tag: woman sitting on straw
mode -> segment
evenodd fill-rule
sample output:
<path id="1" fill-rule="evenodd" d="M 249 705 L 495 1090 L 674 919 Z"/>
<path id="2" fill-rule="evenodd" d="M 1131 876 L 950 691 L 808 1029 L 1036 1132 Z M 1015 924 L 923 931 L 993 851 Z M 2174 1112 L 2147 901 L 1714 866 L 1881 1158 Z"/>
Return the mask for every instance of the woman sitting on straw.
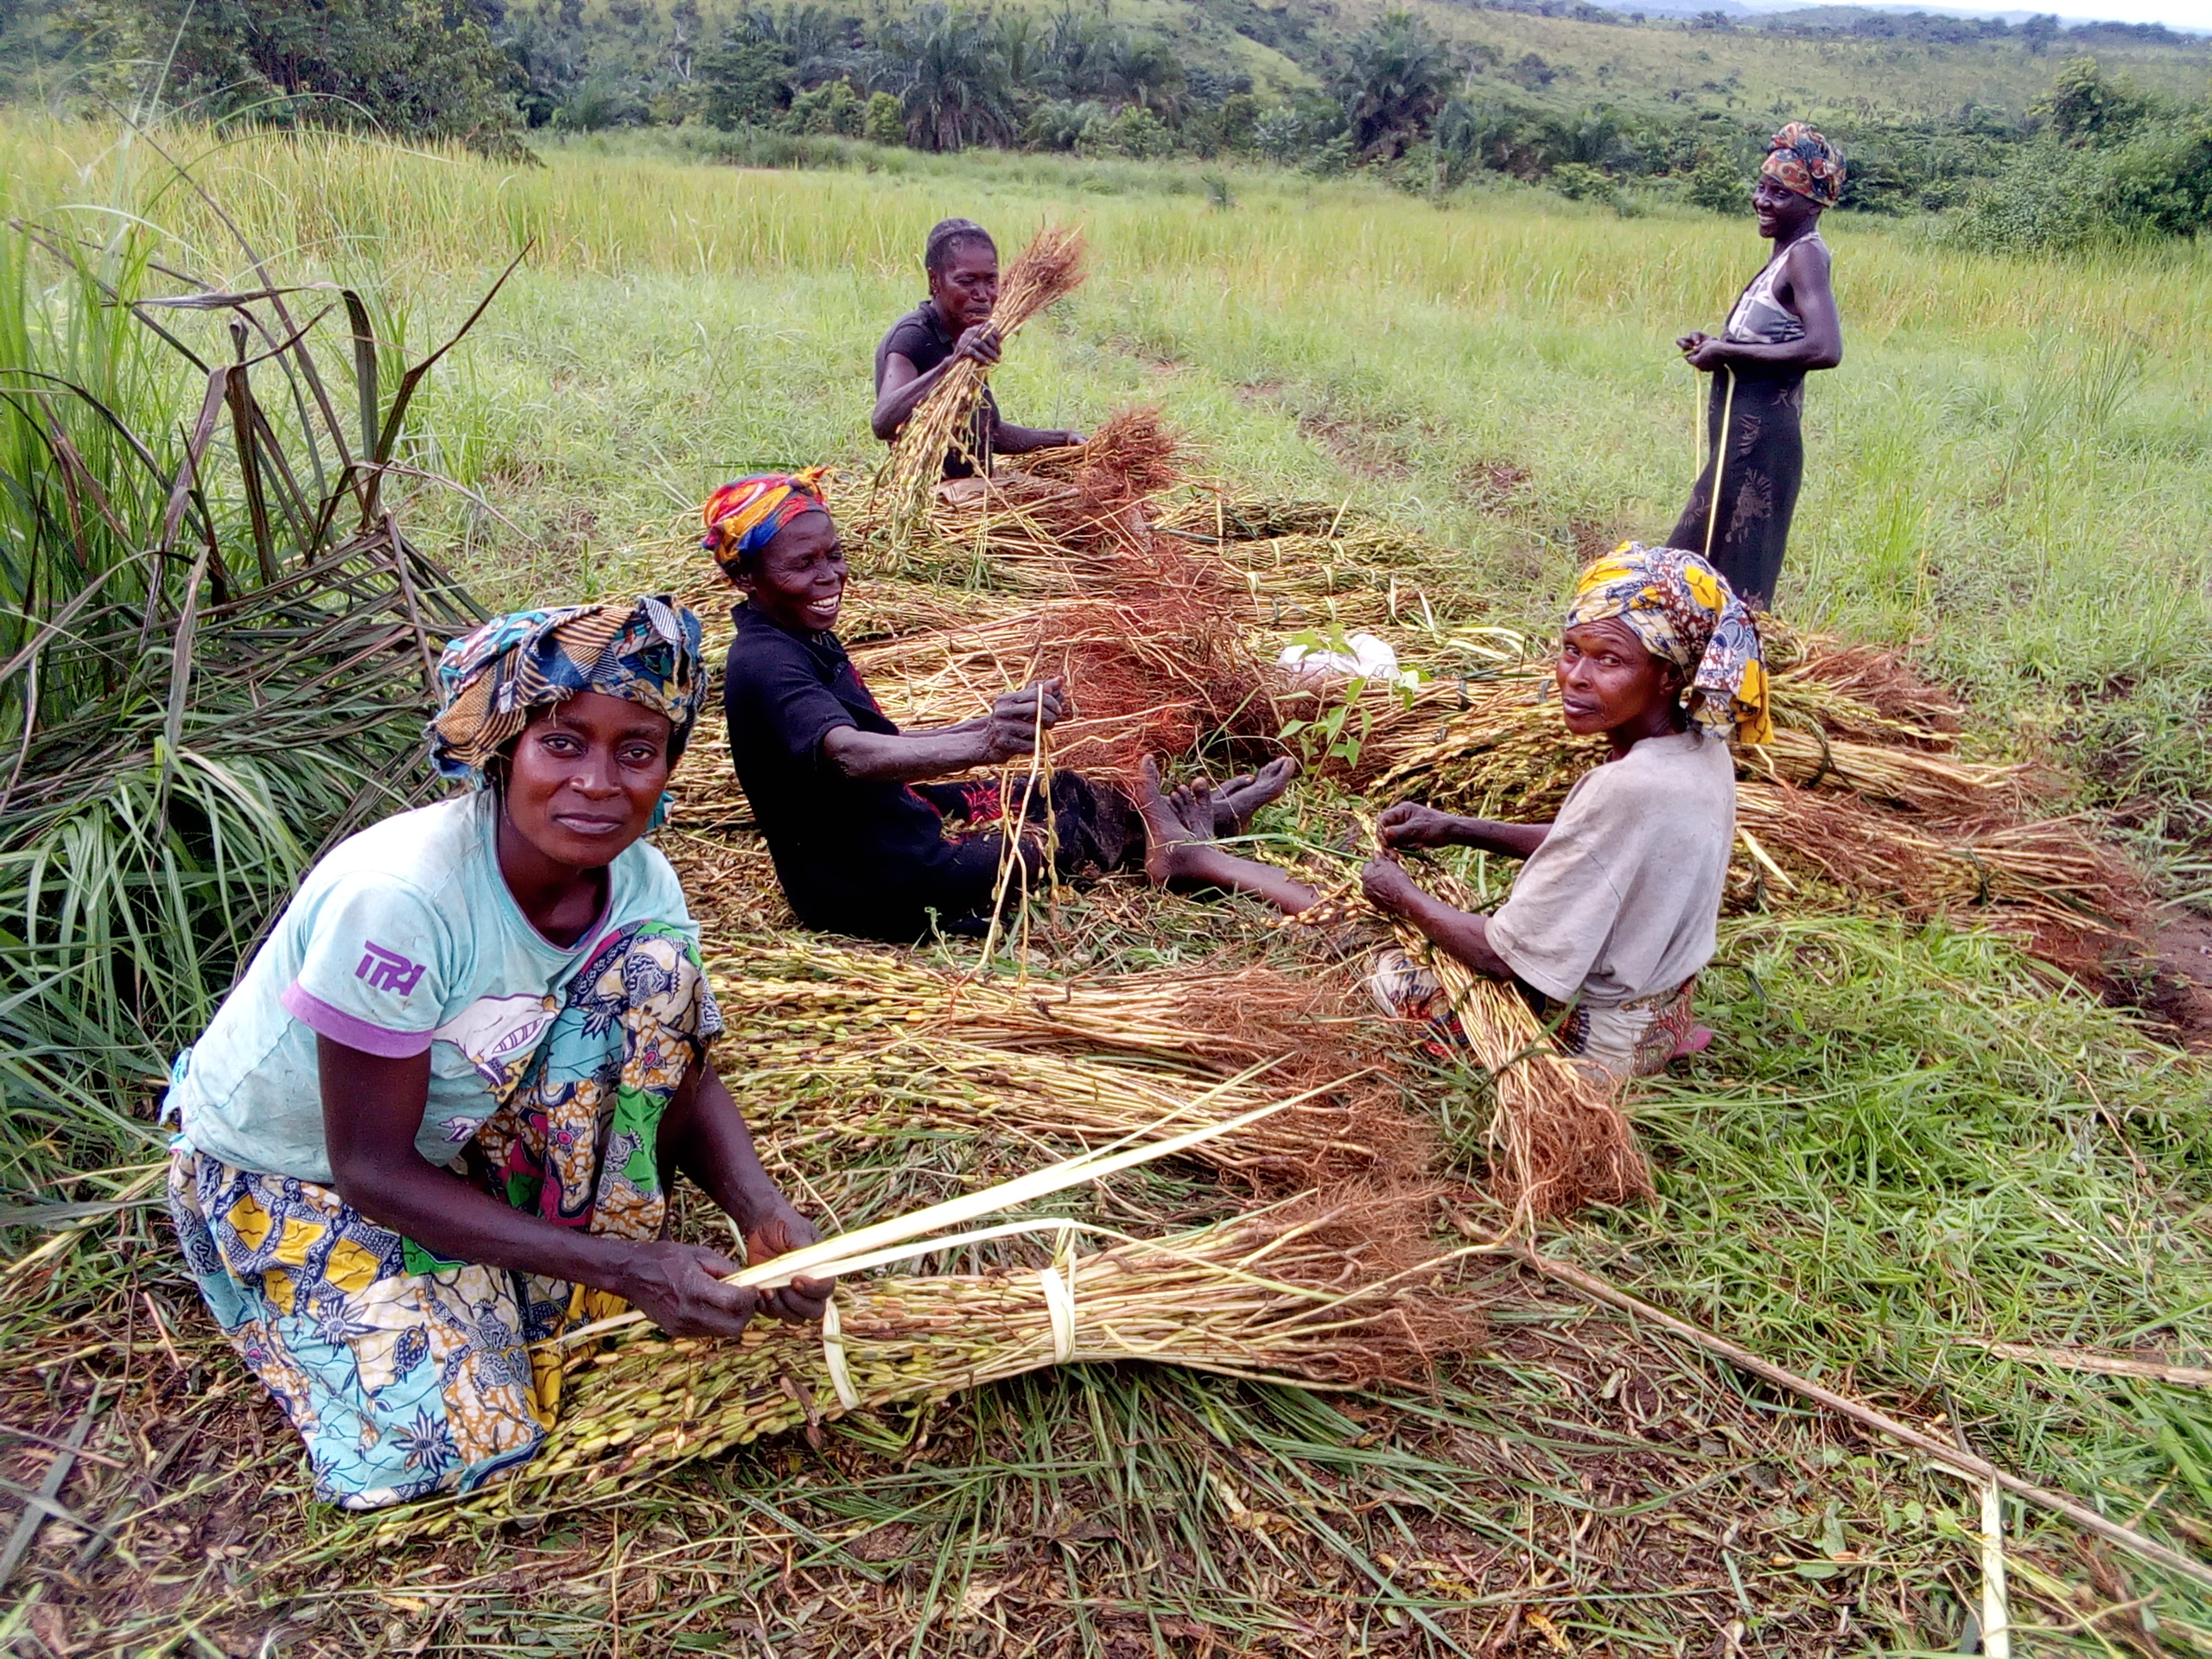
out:
<path id="1" fill-rule="evenodd" d="M 685 1172 L 729 1215 L 760 1261 L 817 1238 L 763 1173 L 740 1112 L 704 1055 L 720 1025 L 683 894 L 665 859 L 644 842 L 706 693 L 698 619 L 661 597 L 504 616 L 448 646 L 439 670 L 443 706 L 429 728 L 436 768 L 473 792 L 391 818 L 341 842 L 311 871 L 200 1041 L 176 1059 L 167 1104 L 181 1122 L 172 1152 L 168 1199 L 188 1270 L 233 1344 L 307 1441 L 318 1496 L 357 1510 L 478 1484 L 531 1459 L 553 1421 L 561 1373 L 556 1356 L 531 1345 L 629 1302 L 671 1333 L 736 1336 L 755 1313 L 818 1319 L 830 1287 L 804 1279 L 772 1294 L 721 1284 L 738 1268 L 717 1251 L 664 1239 L 671 1171 Z"/>
<path id="2" fill-rule="evenodd" d="M 1558 1035 L 1562 1048 L 1615 1079 L 1656 1071 L 1677 1054 L 1703 1048 L 1712 1034 L 1689 1024 L 1692 986 L 1715 949 L 1715 925 L 1734 836 L 1735 778 L 1728 741 L 1763 743 L 1771 736 L 1761 647 L 1752 620 L 1720 577 L 1693 553 L 1628 543 L 1582 573 L 1568 613 L 1555 672 L 1568 731 L 1608 737 L 1610 759 L 1576 783 L 1552 823 L 1517 824 L 1459 817 L 1410 802 L 1389 807 L 1377 824 L 1389 851 L 1462 844 L 1527 861 L 1505 903 L 1491 917 L 1463 912 L 1426 893 L 1388 856 L 1370 861 L 1361 875 L 1366 898 L 1480 975 L 1519 984 L 1541 1000 L 1567 1006 Z M 1148 762 L 1142 805 L 1152 837 L 1147 865 L 1159 882 L 1243 890 L 1296 914 L 1315 903 L 1318 893 L 1280 871 L 1206 843 L 1207 799 L 1203 788 L 1162 794 Z M 1452 1027 L 1441 988 L 1434 976 L 1391 950 L 1376 976 L 1376 991 L 1394 1011 Z"/>
<path id="3" fill-rule="evenodd" d="M 1001 341 L 991 317 L 999 293 L 999 251 L 987 231 L 969 219 L 946 219 L 931 230 L 924 251 L 929 297 L 893 325 L 876 349 L 874 375 L 877 398 L 871 427 L 880 441 L 894 443 L 912 414 L 957 360 L 969 358 L 987 369 L 998 362 Z M 1016 454 L 1084 442 L 1081 432 L 1022 428 L 1004 421 L 987 385 L 967 440 L 946 450 L 942 475 L 947 480 L 990 474 L 994 454 Z"/>
<path id="4" fill-rule="evenodd" d="M 1677 1055 L 1703 1048 L 1712 1034 L 1690 1024 L 1691 989 L 1715 949 L 1715 925 L 1734 836 L 1735 779 L 1730 740 L 1761 744 L 1771 737 L 1761 645 L 1751 618 L 1719 575 L 1694 553 L 1629 543 L 1582 573 L 1567 618 L 1556 674 L 1567 730 L 1608 738 L 1609 759 L 1578 781 L 1550 823 L 1517 824 L 1459 817 L 1409 802 L 1390 807 L 1378 822 L 1381 841 L 1392 850 L 1463 844 L 1527 860 L 1505 902 L 1490 917 L 1462 912 L 1423 893 L 1397 862 L 1377 858 L 1362 872 L 1367 898 L 1480 975 L 1517 982 L 1567 1010 L 1557 1034 L 1561 1048 L 1616 1080 L 1656 1071 Z M 1441 1006 L 1434 976 L 1402 959 L 1385 962 L 1376 988 L 1400 1011 L 1423 1014 Z"/>
<path id="5" fill-rule="evenodd" d="M 1023 824 L 1015 849 L 1026 878 L 1045 873 L 1046 846 L 1027 826 L 1052 825 L 1052 865 L 1067 875 L 1132 868 L 1145 853 L 1145 830 L 1130 800 L 1118 786 L 1063 771 L 1009 807 L 994 783 L 933 784 L 924 781 L 1026 758 L 1070 708 L 1063 682 L 1050 678 L 997 697 L 988 714 L 950 727 L 905 733 L 880 711 L 833 632 L 849 578 L 839 533 L 823 498 L 819 469 L 746 477 L 719 488 L 706 504 L 704 547 L 741 594 L 722 687 L 734 766 L 772 854 L 782 889 L 805 926 L 893 942 L 913 942 L 932 931 L 982 932 L 1000 896 L 1020 883 L 1003 879 L 1007 847 L 1001 830 L 950 835 L 947 823 Z M 1208 824 L 1211 833 L 1234 833 L 1285 789 L 1296 766 L 1286 759 L 1223 787 Z"/>

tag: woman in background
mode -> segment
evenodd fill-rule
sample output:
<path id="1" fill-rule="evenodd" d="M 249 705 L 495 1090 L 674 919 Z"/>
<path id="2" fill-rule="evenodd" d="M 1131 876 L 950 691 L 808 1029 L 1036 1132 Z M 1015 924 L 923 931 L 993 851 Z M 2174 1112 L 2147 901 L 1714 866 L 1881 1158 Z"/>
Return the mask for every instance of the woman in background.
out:
<path id="1" fill-rule="evenodd" d="M 896 321 L 878 345 L 874 367 L 877 399 L 870 422 L 875 436 L 887 443 L 894 442 L 913 413 L 955 363 L 965 357 L 988 369 L 998 362 L 1001 343 L 992 317 L 999 289 L 999 251 L 988 232 L 972 219 L 947 219 L 931 228 L 923 255 L 929 291 L 924 303 Z M 987 383 L 967 435 L 947 451 L 942 476 L 948 480 L 991 474 L 993 457 L 1084 443 L 1081 432 L 1019 427 L 1003 419 Z"/>
<path id="2" fill-rule="evenodd" d="M 1843 358 L 1840 323 L 1830 283 L 1830 252 L 1817 229 L 1820 214 L 1838 201 L 1846 179 L 1842 156 L 1821 134 L 1802 123 L 1790 123 L 1774 136 L 1752 199 L 1760 234 L 1775 244 L 1770 261 L 1744 289 L 1718 339 L 1696 330 L 1676 341 L 1694 370 L 1713 374 L 1707 424 L 1709 458 L 1668 544 L 1700 553 L 1746 604 L 1761 610 L 1772 605 L 1802 474 L 1802 397 L 1805 373 L 1835 367 Z"/>

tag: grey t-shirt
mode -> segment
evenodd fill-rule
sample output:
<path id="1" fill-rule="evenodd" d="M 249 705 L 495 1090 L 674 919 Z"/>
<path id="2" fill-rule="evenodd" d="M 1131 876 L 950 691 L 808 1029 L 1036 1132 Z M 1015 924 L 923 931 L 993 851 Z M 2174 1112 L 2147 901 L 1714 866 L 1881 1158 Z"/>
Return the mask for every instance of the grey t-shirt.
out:
<path id="1" fill-rule="evenodd" d="M 1735 775 L 1728 745 L 1694 729 L 1640 741 L 1623 757 L 1599 766 L 1573 785 L 1541 847 L 1530 857 L 1488 927 L 1488 941 L 1522 980 L 1551 997 L 1606 1008 L 1674 988 L 1700 970 L 1714 954 L 1717 917 L 1735 831 Z"/>

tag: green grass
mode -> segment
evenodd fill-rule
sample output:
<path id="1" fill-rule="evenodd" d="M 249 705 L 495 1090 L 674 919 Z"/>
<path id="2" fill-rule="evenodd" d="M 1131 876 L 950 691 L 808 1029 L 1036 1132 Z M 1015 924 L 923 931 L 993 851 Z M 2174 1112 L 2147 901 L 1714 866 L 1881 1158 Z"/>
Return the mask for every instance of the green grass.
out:
<path id="1" fill-rule="evenodd" d="M 130 1208 L 10 1297 L 0 1383 L 11 1423 L 66 1433 L 99 1376 L 111 1401 L 69 1503 L 124 1532 L 41 1552 L 0 1633 L 127 1652 L 662 1652 L 1122 1654 L 1553 1651 L 1535 1611 L 1583 1652 L 1697 1654 L 1802 1654 L 1953 1651 L 1974 1595 L 1971 1493 L 1624 1324 L 1504 1276 L 1491 1347 L 1418 1396 L 1331 1401 L 1126 1368 L 1029 1379 L 690 1471 L 595 1515 L 371 1559 L 346 1522 L 308 1510 L 289 1437 L 207 1328 L 154 1211 Z M 864 423 L 874 341 L 918 296 L 914 250 L 941 213 L 982 217 L 1010 244 L 1045 216 L 1081 219 L 1097 255 L 1090 285 L 1010 352 L 999 393 L 1014 418 L 1086 426 L 1126 402 L 1159 402 L 1250 486 L 1357 503 L 1456 550 L 1455 589 L 1541 621 L 1586 547 L 1669 526 L 1692 469 L 1693 387 L 1670 340 L 1716 321 L 1759 253 L 1749 227 L 1702 217 L 1617 218 L 1509 188 L 1435 206 L 1373 187 L 1240 171 L 1226 212 L 1185 170 L 988 156 L 773 175 L 698 164 L 671 143 L 556 149 L 541 169 L 326 141 L 250 138 L 207 156 L 201 176 L 285 274 L 372 286 L 413 354 L 461 317 L 499 266 L 536 238 L 514 286 L 422 396 L 416 458 L 474 491 L 414 503 L 412 532 L 496 601 L 544 602 L 665 579 L 684 566 L 695 502 L 720 478 L 761 464 L 875 459 Z M 2202 1069 L 1984 936 L 1883 919 L 1732 921 L 1704 994 L 1716 1048 L 1637 1108 L 1660 1169 L 1661 1205 L 1573 1228 L 1555 1247 L 1770 1355 L 1925 1421 L 1943 1412 L 1980 1450 L 2202 1550 L 2212 1538 L 2212 1436 L 2201 1394 L 1999 1361 L 1961 1338 L 2150 1348 L 2196 1365 L 2212 1350 L 2212 1099 Z M 2040 264 L 1934 251 L 1891 229 L 1833 226 L 1850 356 L 1808 389 L 1810 467 L 1783 607 L 1796 617 L 1893 643 L 1974 696 L 1979 748 L 2074 763 L 2084 795 L 2180 837 L 2212 785 L 2206 745 L 2212 259 L 2202 249 Z M 2022 1653 L 2126 1652 L 2133 1616 L 2082 1617 L 2148 1593 L 2165 1652 L 2212 1652 L 2204 1600 L 2017 1512 Z M 192 269 L 238 276 L 205 211 L 149 167 L 118 195 L 105 132 L 18 124 L 0 131 L 13 212 L 92 227 L 120 200 L 172 232 Z M 1153 903 L 1135 933 L 1112 894 L 1077 904 L 1068 923 L 1097 970 L 1287 948 L 1249 907 Z M 858 1214 L 967 1169 L 943 1141 L 878 1147 L 841 1197 Z M 1473 1081 L 1438 1073 L 1419 1098 L 1465 1136 L 1479 1117 Z M 1276 828 L 1312 839 L 1338 804 L 1310 793 Z M 101 1199 L 116 1182 L 92 1179 L 25 1197 Z M 2 1473 L 35 1485 L 41 1454 L 14 1446 Z"/>
<path id="2" fill-rule="evenodd" d="M 1664 534 L 1693 474 L 1694 387 L 1670 344 L 1685 327 L 1714 326 L 1762 251 L 1748 226 L 1705 216 L 1623 219 L 1516 188 L 1435 207 L 1368 184 L 1239 173 L 1235 209 L 1211 208 L 1193 170 L 1012 156 L 899 159 L 897 170 L 761 173 L 672 162 L 665 149 L 575 145 L 528 169 L 316 140 L 245 140 L 207 158 L 208 185 L 283 266 L 336 271 L 386 290 L 412 341 L 454 321 L 497 268 L 528 245 L 526 265 L 479 338 L 425 390 L 423 459 L 455 474 L 510 523 L 453 503 L 459 561 L 505 596 L 636 581 L 621 550 L 671 536 L 711 485 L 743 468 L 828 459 L 870 467 L 868 366 L 880 331 L 919 296 L 914 251 L 927 225 L 949 212 L 980 215 L 1010 244 L 1046 216 L 1081 221 L 1096 249 L 1090 286 L 1009 355 L 1000 394 L 1017 418 L 1084 427 L 1128 402 L 1156 402 L 1209 447 L 1219 469 L 1259 486 L 1356 500 L 1465 550 L 1470 574 L 1509 608 L 1548 613 L 1583 552 L 1612 536 Z M 2193 246 L 2050 263 L 1932 250 L 1894 228 L 1832 220 L 1847 360 L 1807 388 L 1808 464 L 1782 604 L 1804 621 L 1900 645 L 1974 695 L 1993 746 L 2030 754 L 2075 745 L 2099 802 L 2195 834 L 2178 803 L 2212 794 L 2203 739 L 2212 445 L 2212 255 Z M 9 141 L 18 209 L 46 210 L 99 193 L 101 133 L 16 127 Z M 196 206 L 172 188 L 145 209 L 202 249 L 221 245 Z M 1497 462 L 1528 474 L 1503 498 L 1484 484 Z"/>

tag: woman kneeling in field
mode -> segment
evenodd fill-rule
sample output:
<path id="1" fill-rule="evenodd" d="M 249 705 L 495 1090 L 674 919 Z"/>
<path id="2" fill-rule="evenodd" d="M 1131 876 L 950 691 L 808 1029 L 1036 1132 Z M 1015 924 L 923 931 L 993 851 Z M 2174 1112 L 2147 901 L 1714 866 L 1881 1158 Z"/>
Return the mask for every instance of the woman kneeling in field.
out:
<path id="1" fill-rule="evenodd" d="M 1028 829 L 1052 822 L 1058 869 L 1071 876 L 1135 868 L 1145 855 L 1145 829 L 1134 805 L 1116 785 L 1060 771 L 1046 790 L 1004 804 L 993 783 L 927 783 L 1030 754 L 1038 730 L 1056 725 L 1070 707 L 1062 682 L 1049 678 L 999 697 L 986 715 L 949 727 L 906 733 L 884 715 L 833 632 L 849 577 L 838 531 L 820 492 L 821 470 L 751 476 L 722 486 L 706 504 L 704 547 L 741 594 L 723 681 L 732 759 L 793 911 L 809 928 L 909 943 L 932 931 L 980 931 L 988 924 L 1006 847 L 1000 830 L 951 834 L 948 823 L 1019 824 L 1018 853 L 1033 876 L 1045 869 L 1045 843 Z M 1208 833 L 1234 833 L 1287 785 L 1295 764 L 1283 760 L 1222 788 Z"/>
<path id="2" fill-rule="evenodd" d="M 1408 802 L 1389 808 L 1377 826 L 1386 849 L 1469 845 L 1527 860 L 1505 902 L 1490 917 L 1464 912 L 1425 894 L 1398 862 L 1380 857 L 1364 867 L 1362 886 L 1372 904 L 1412 925 L 1476 973 L 1519 983 L 1543 1003 L 1567 1005 L 1558 1039 L 1563 1050 L 1616 1080 L 1653 1071 L 1711 1039 L 1690 1023 L 1691 988 L 1715 950 L 1715 926 L 1734 834 L 1735 779 L 1729 740 L 1761 743 L 1770 738 L 1764 664 L 1754 622 L 1722 579 L 1694 553 L 1627 543 L 1583 572 L 1567 618 L 1556 671 L 1566 726 L 1577 735 L 1605 734 L 1611 754 L 1575 784 L 1553 822 L 1523 825 L 1459 817 Z M 1203 844 L 1194 824 L 1178 843 L 1158 813 L 1152 855 L 1161 878 L 1251 891 L 1294 913 L 1313 901 L 1313 892 L 1273 870 Z M 1451 1025 L 1436 978 L 1395 952 L 1387 952 L 1375 988 L 1395 1011 Z M 1166 802 L 1173 810 L 1195 798 L 1202 819 L 1204 799 L 1180 790 Z"/>
<path id="3" fill-rule="evenodd" d="M 189 1271 L 232 1343 L 306 1440 L 319 1497 L 362 1510 L 480 1483 L 530 1459 L 553 1421 L 561 1368 L 530 1345 L 629 1303 L 672 1334 L 736 1336 L 755 1313 L 818 1319 L 830 1287 L 802 1279 L 772 1294 L 721 1283 L 738 1268 L 715 1251 L 664 1239 L 671 1172 L 689 1173 L 739 1227 L 755 1261 L 813 1242 L 818 1235 L 766 1179 L 735 1103 L 704 1058 L 721 1027 L 683 894 L 664 857 L 643 842 L 706 693 L 697 617 L 660 597 L 499 617 L 446 648 L 430 747 L 441 773 L 476 785 L 473 793 L 392 817 L 340 843 L 312 870 L 200 1040 L 177 1058 L 168 1102 L 181 1123 L 171 1155 L 169 1202 Z"/>

